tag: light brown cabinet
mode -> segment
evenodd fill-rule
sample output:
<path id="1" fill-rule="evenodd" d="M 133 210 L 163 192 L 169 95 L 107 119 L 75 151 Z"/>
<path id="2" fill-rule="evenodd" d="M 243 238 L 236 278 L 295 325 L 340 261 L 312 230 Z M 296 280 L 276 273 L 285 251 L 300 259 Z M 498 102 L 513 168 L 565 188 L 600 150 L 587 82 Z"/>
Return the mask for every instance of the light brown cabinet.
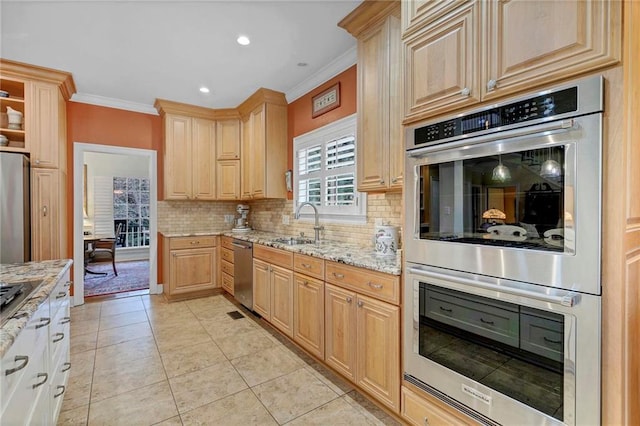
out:
<path id="1" fill-rule="evenodd" d="M 294 273 L 294 279 L 293 312 L 294 316 L 293 325 L 293 339 L 310 353 L 320 359 L 324 359 L 324 343 L 325 339 L 324 314 L 324 309 L 325 293 L 324 282 L 299 273 Z"/>
<path id="2" fill-rule="evenodd" d="M 234 254 L 232 242 L 233 240 L 231 237 L 223 236 L 219 239 L 221 240 L 220 259 L 220 271 L 221 285 L 224 290 L 234 296 Z"/>
<path id="3" fill-rule="evenodd" d="M 358 39 L 358 124 L 357 131 L 358 139 L 357 164 L 358 190 L 376 192 L 402 190 L 404 152 L 402 122 L 403 89 L 402 78 L 402 49 L 400 29 L 400 2 L 364 2 L 338 24 Z"/>
<path id="4" fill-rule="evenodd" d="M 66 102 L 75 92 L 75 86 L 70 73 L 0 59 L 0 88 L 10 93 L 8 98 L 0 98 L 0 108 L 4 114 L 9 106 L 23 114 L 22 129 L 9 129 L 6 122 L 0 123 L 0 133 L 8 138 L 9 142 L 8 146 L 0 147 L 0 151 L 8 151 L 29 154 L 31 169 L 31 259 L 37 261 L 56 259 L 67 257 L 67 216 L 66 187 L 67 165 Z"/>
<path id="5" fill-rule="evenodd" d="M 483 2 L 476 0 L 458 2 L 410 2 L 402 9 L 410 15 L 402 17 L 405 24 L 404 53 L 406 58 L 405 81 L 405 124 L 482 101 L 491 100 L 573 77 L 615 64 L 621 59 L 621 28 L 619 24 L 623 2 L 611 1 L 585 2 L 535 2 L 520 0 Z M 529 39 L 533 34 L 536 39 L 534 44 Z"/>
<path id="6" fill-rule="evenodd" d="M 266 89 L 260 89 L 238 107 L 243 120 L 242 129 L 241 170 L 241 199 L 286 198 L 287 194 L 284 175 L 287 169 L 287 104 L 284 94 Z"/>
<path id="7" fill-rule="evenodd" d="M 355 293 L 330 284 L 325 283 L 325 362 L 351 381 L 356 382 L 356 350 L 355 346 L 357 313 L 355 306 Z"/>
<path id="8" fill-rule="evenodd" d="M 222 200 L 239 200 L 241 196 L 241 166 L 240 162 L 241 142 L 241 123 L 239 118 L 218 120 L 216 134 L 217 170 L 217 177 L 216 181 L 217 189 L 217 199 Z"/>
<path id="9" fill-rule="evenodd" d="M 289 337 L 293 337 L 293 291 L 294 281 L 292 268 L 293 262 L 293 255 L 289 252 L 255 244 L 253 254 L 253 309 L 265 319 Z"/>
<path id="10" fill-rule="evenodd" d="M 163 251 L 164 276 L 168 282 L 165 288 L 165 295 L 169 301 L 205 296 L 213 294 L 218 286 L 217 277 L 217 264 L 218 236 L 204 236 L 202 237 L 182 237 L 164 238 Z"/>
<path id="11" fill-rule="evenodd" d="M 423 392 L 418 393 L 413 391 L 406 386 L 402 386 L 402 407 L 401 414 L 405 421 L 412 425 L 419 426 L 429 425 L 432 426 L 454 426 L 471 425 L 476 423 L 465 417 L 431 396 Z"/>

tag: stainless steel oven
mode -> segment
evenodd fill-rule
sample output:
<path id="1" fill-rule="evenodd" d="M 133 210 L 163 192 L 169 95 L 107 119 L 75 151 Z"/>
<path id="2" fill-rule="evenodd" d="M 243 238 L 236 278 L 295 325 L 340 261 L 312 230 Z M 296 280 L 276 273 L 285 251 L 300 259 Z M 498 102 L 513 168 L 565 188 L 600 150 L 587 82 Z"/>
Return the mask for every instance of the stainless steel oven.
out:
<path id="1" fill-rule="evenodd" d="M 436 121 L 426 122 L 407 128 L 405 212 L 405 281 L 404 378 L 489 423 L 518 424 L 588 424 L 600 422 L 600 293 L 601 167 L 603 80 L 599 75 Z"/>

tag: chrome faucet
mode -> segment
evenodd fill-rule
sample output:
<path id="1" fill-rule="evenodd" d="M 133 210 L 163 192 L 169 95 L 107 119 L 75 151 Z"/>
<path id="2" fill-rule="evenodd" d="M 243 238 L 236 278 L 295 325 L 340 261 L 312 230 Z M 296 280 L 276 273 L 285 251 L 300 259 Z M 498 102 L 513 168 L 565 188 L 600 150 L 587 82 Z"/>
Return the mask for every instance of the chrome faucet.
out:
<path id="1" fill-rule="evenodd" d="M 302 202 L 297 208 L 293 218 L 299 219 L 300 213 L 299 213 L 301 209 L 304 205 L 308 205 L 312 207 L 314 211 L 315 219 L 314 232 L 315 230 L 315 243 L 320 243 L 320 231 L 324 229 L 324 226 L 320 226 L 319 221 L 319 214 L 317 209 L 315 205 L 309 202 Z"/>

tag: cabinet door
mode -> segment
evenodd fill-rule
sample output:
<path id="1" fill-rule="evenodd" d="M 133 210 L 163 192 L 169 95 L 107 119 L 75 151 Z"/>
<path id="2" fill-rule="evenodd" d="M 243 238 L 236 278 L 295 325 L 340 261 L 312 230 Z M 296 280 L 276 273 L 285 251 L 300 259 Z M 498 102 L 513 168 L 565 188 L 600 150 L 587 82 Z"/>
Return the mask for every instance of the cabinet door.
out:
<path id="1" fill-rule="evenodd" d="M 240 200 L 240 194 L 241 179 L 240 168 L 240 160 L 218 160 L 217 165 L 217 177 L 216 181 L 217 185 L 217 199 L 222 200 Z"/>
<path id="2" fill-rule="evenodd" d="M 399 348 L 400 344 L 399 307 L 364 296 L 358 295 L 357 304 L 357 383 L 364 389 L 384 403 L 395 410 L 399 410 L 400 394 L 400 369 Z"/>
<path id="3" fill-rule="evenodd" d="M 269 264 L 258 259 L 253 259 L 253 305 L 254 311 L 262 316 L 267 321 L 271 322 L 271 301 L 270 297 L 271 291 L 270 268 Z"/>
<path id="4" fill-rule="evenodd" d="M 192 167 L 191 163 L 192 153 L 191 141 L 192 139 L 192 118 L 170 114 L 165 115 L 165 134 L 164 171 L 165 175 L 164 182 L 165 191 L 164 198 L 167 200 L 185 200 L 191 198 L 192 188 Z"/>
<path id="5" fill-rule="evenodd" d="M 239 119 L 230 119 L 228 120 L 221 120 L 217 121 L 216 130 L 216 140 L 217 160 L 240 160 L 240 150 L 241 138 L 240 131 L 241 125 Z"/>
<path id="6" fill-rule="evenodd" d="M 289 337 L 293 337 L 293 302 L 294 298 L 293 293 L 293 272 L 289 270 L 276 266 L 270 265 L 271 271 L 270 275 L 271 281 L 271 323 Z"/>
<path id="7" fill-rule="evenodd" d="M 421 28 L 424 25 L 434 20 L 458 6 L 462 0 L 406 0 L 401 2 L 402 10 L 402 35 L 406 36 Z"/>
<path id="8" fill-rule="evenodd" d="M 198 249 L 172 250 L 170 260 L 170 294 L 176 294 L 187 293 L 195 291 L 213 289 L 216 285 L 215 275 L 216 267 L 216 248 L 202 248 Z"/>
<path id="9" fill-rule="evenodd" d="M 251 178 L 252 174 L 251 169 L 253 161 L 252 144 L 252 139 L 251 135 L 252 131 L 252 116 L 250 115 L 242 124 L 241 168 L 241 199 L 250 199 L 252 195 L 252 183 Z"/>
<path id="10" fill-rule="evenodd" d="M 479 84 L 479 32 L 480 17 L 479 4 L 475 1 L 464 4 L 451 14 L 428 25 L 405 41 L 405 57 L 406 61 L 405 78 L 405 119 L 415 120 L 463 106 L 479 102 L 480 97 Z"/>
<path id="11" fill-rule="evenodd" d="M 388 180 L 389 161 L 388 154 L 389 116 L 389 54 L 388 47 L 390 26 L 387 20 L 383 25 L 370 30 L 358 39 L 358 119 L 358 135 L 359 145 L 357 155 L 358 191 L 368 191 L 387 188 Z"/>
<path id="12" fill-rule="evenodd" d="M 215 139 L 216 125 L 215 121 L 198 118 L 193 119 L 191 164 L 193 176 L 192 177 L 192 198 L 199 200 L 215 200 L 216 178 L 216 141 Z"/>
<path id="13" fill-rule="evenodd" d="M 60 126 L 58 88 L 55 84 L 51 84 L 34 81 L 30 85 L 30 93 L 28 101 L 28 116 L 23 118 L 27 137 L 31 151 L 31 161 L 32 167 L 58 168 L 60 164 L 59 148 L 61 144 L 66 144 L 66 140 L 60 140 Z"/>
<path id="14" fill-rule="evenodd" d="M 356 313 L 356 294 L 326 283 L 325 291 L 325 362 L 346 377 L 355 382 L 356 378 Z M 382 347 L 387 348 L 387 342 Z"/>
<path id="15" fill-rule="evenodd" d="M 324 359 L 324 283 L 319 280 L 310 278 L 306 276 L 296 273 L 294 277 L 294 327 L 293 338 L 298 344 L 320 359 Z"/>
<path id="16" fill-rule="evenodd" d="M 265 105 L 261 105 L 251 113 L 252 118 L 251 121 L 252 128 L 251 133 L 251 150 L 249 155 L 252 156 L 250 175 L 251 183 L 251 198 L 264 198 L 265 194 L 266 183 L 265 179 L 266 143 L 265 137 L 266 133 L 266 110 Z"/>
<path id="17" fill-rule="evenodd" d="M 482 86 L 482 99 L 490 99 L 581 74 L 619 62 L 620 58 L 621 29 L 620 22 L 622 2 L 605 0 L 599 1 L 534 1 L 500 0 L 482 3 L 488 8 L 486 33 L 488 33 L 486 61 Z"/>
<path id="18" fill-rule="evenodd" d="M 32 260 L 37 261 L 57 259 L 61 258 L 61 247 L 60 242 L 61 238 L 60 229 L 59 205 L 60 201 L 60 171 L 55 169 L 46 169 L 32 168 L 31 173 L 31 197 L 32 203 L 31 207 L 32 241 Z"/>

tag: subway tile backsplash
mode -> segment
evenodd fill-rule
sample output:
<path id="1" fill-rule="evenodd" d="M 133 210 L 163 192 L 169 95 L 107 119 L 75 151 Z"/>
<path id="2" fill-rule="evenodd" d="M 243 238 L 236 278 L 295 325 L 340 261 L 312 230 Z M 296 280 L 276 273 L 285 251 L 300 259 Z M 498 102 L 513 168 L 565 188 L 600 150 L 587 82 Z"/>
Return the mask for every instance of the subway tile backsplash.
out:
<path id="1" fill-rule="evenodd" d="M 224 223 L 224 215 L 232 215 L 237 216 L 235 210 L 238 202 L 158 201 L 158 228 L 160 232 L 172 233 L 205 232 L 211 230 L 231 229 L 233 225 Z M 376 218 L 392 225 L 401 226 L 402 220 L 402 193 L 389 193 L 387 194 L 367 194 L 367 223 L 358 225 L 329 223 L 321 220 L 324 230 L 321 235 L 323 239 L 335 240 L 358 244 L 364 246 L 373 246 L 373 235 Z M 289 200 L 272 199 L 244 202 L 250 205 L 249 224 L 253 229 L 277 233 L 285 235 L 299 235 L 302 231 L 306 236 L 314 238 L 313 222 L 299 221 L 293 218 L 293 201 Z M 289 225 L 282 224 L 282 215 L 289 215 Z"/>

